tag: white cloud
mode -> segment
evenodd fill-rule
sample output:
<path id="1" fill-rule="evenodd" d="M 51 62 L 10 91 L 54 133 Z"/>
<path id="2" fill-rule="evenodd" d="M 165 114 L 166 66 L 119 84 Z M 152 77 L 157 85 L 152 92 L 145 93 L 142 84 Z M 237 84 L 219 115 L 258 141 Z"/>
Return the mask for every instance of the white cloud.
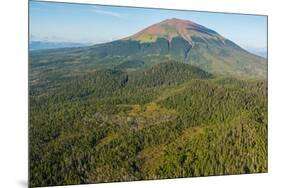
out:
<path id="1" fill-rule="evenodd" d="M 101 9 L 92 10 L 94 11 L 94 12 L 98 14 L 107 15 L 119 18 L 124 18 L 126 17 L 122 14 L 110 11 L 100 10 Z"/>

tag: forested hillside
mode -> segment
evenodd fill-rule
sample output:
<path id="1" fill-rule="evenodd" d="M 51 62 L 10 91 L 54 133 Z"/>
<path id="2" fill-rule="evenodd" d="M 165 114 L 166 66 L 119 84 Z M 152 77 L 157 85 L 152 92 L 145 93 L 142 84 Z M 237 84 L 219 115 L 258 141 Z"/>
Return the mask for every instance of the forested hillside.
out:
<path id="1" fill-rule="evenodd" d="M 215 76 L 197 67 L 174 61 L 165 61 L 154 66 L 136 71 L 128 71 L 118 68 L 94 70 L 82 73 L 71 70 L 63 69 L 63 74 L 54 72 L 51 65 L 47 66 L 49 70 L 37 63 L 31 64 L 30 87 L 30 120 L 29 129 L 30 151 L 30 186 L 43 186 L 141 180 L 216 175 L 267 172 L 267 80 L 258 79 Z M 131 67 L 133 63 L 129 62 L 123 66 Z M 59 63 L 54 66 L 59 67 Z"/>

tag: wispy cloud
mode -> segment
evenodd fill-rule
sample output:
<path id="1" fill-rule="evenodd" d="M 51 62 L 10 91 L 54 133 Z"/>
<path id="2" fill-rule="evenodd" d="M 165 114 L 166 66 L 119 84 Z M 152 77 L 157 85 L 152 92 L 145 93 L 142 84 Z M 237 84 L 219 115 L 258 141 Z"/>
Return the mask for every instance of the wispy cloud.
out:
<path id="1" fill-rule="evenodd" d="M 121 14 L 116 12 L 103 10 L 99 9 L 95 9 L 92 11 L 98 14 L 107 15 L 114 17 L 121 18 L 125 18 L 125 15 Z"/>
<path id="2" fill-rule="evenodd" d="M 45 10 L 39 7 L 36 7 L 30 6 L 29 10 L 32 11 L 40 11 Z"/>

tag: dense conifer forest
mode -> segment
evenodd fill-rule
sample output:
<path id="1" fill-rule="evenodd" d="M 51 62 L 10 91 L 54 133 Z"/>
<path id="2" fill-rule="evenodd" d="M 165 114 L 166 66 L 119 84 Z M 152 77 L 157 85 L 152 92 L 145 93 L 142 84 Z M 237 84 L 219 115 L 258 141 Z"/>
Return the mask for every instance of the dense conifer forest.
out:
<path id="1" fill-rule="evenodd" d="M 127 71 L 116 69 L 102 69 L 91 72 L 63 77 L 54 76 L 41 79 L 35 71 L 36 79 L 30 81 L 30 123 L 29 130 L 30 152 L 30 180 L 31 186 L 38 186 L 59 185 L 157 179 L 235 174 L 267 172 L 267 81 L 262 79 L 223 77 L 213 75 L 194 66 L 174 61 L 168 61 L 153 66 L 149 68 L 136 71 Z M 31 70 L 35 70 L 33 66 L 31 63 Z"/>

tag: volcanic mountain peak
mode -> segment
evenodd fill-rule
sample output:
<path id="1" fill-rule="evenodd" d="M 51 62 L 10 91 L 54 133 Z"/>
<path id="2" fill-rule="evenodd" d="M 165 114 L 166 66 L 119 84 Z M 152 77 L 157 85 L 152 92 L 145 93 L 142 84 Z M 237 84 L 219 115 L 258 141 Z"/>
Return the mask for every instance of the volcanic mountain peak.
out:
<path id="1" fill-rule="evenodd" d="M 224 42 L 224 38 L 214 31 L 203 26 L 188 20 L 183 20 L 175 18 L 171 18 L 173 19 L 167 19 L 161 22 L 152 25 L 139 32 L 132 36 L 126 39 L 136 40 L 142 42 L 154 42 L 159 38 L 164 38 L 170 41 L 175 37 L 180 37 L 187 41 L 191 44 L 193 44 L 192 36 L 197 37 L 198 37 L 203 40 L 207 41 L 211 39 L 225 43 Z"/>

